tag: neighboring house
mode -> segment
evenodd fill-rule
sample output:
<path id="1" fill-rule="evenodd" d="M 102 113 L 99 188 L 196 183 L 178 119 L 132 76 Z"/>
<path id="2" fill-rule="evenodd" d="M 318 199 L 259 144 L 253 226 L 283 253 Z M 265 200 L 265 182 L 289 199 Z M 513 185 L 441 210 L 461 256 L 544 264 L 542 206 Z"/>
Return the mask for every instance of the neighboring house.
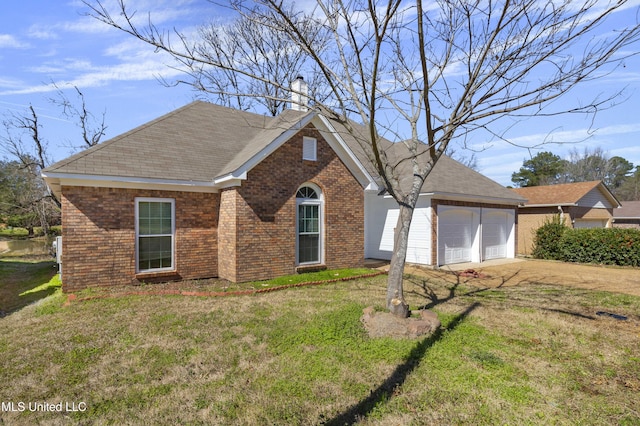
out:
<path id="1" fill-rule="evenodd" d="M 623 201 L 620 208 L 614 209 L 613 214 L 613 226 L 621 228 L 633 228 L 640 229 L 640 201 Z"/>
<path id="2" fill-rule="evenodd" d="M 532 253 L 535 231 L 555 215 L 559 214 L 563 222 L 568 226 L 574 228 L 591 228 L 598 227 L 603 228 L 612 226 L 614 209 L 620 206 L 619 202 L 602 181 L 585 182 L 518 188 L 512 190 L 529 201 L 518 209 L 518 253 L 527 255 Z"/>
<path id="3" fill-rule="evenodd" d="M 43 177 L 62 203 L 63 289 L 70 292 L 91 286 L 217 277 L 236 282 L 266 279 L 307 269 L 361 267 L 365 257 L 390 258 L 397 208 L 394 201 L 379 194 L 380 189 L 355 140 L 338 123 L 303 107 L 286 111 L 274 118 L 231 109 L 203 102 L 194 102 L 115 138 L 52 165 L 43 171 Z M 408 261 L 427 264 L 439 264 L 515 256 L 515 208 L 523 199 L 478 173 L 444 156 L 427 180 L 413 220 Z"/>

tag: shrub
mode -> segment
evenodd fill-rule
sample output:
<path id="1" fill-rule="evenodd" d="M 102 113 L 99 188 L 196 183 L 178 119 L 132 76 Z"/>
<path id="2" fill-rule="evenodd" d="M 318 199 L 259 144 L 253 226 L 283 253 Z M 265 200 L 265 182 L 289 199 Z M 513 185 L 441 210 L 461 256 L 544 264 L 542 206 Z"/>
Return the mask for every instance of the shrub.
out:
<path id="1" fill-rule="evenodd" d="M 595 228 L 591 229 L 572 229 L 565 232 L 559 242 L 559 260 L 571 262 L 592 263 L 640 267 L 640 231 L 633 229 L 609 228 Z"/>
<path id="2" fill-rule="evenodd" d="M 559 260 L 561 255 L 559 243 L 562 237 L 568 229 L 561 220 L 560 215 L 556 214 L 551 219 L 547 219 L 543 225 L 537 229 L 535 235 L 533 252 L 532 253 L 535 258 L 542 259 Z"/>

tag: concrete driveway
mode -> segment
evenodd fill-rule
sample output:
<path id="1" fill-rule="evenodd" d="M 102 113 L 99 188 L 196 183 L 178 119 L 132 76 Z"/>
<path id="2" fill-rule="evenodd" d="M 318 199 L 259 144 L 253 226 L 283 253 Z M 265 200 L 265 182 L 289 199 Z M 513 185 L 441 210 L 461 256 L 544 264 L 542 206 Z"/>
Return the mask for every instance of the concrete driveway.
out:
<path id="1" fill-rule="evenodd" d="M 640 296 L 640 268 L 629 268 L 575 264 L 552 261 L 521 259 L 502 259 L 504 260 L 491 261 L 480 264 L 463 264 L 447 266 L 436 270 L 407 264 L 406 272 L 439 278 L 454 283 L 459 280 L 483 287 L 514 286 L 522 284 L 555 284 L 601 291 L 606 291 Z M 467 270 L 472 270 L 477 273 L 475 277 L 471 274 L 463 272 Z"/>

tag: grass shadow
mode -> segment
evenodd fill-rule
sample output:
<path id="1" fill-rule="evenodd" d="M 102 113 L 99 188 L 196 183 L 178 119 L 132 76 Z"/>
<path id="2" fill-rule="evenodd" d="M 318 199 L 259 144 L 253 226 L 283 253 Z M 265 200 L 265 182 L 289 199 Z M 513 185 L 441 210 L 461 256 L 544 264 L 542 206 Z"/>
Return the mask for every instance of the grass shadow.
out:
<path id="1" fill-rule="evenodd" d="M 0 318 L 4 317 L 21 309 L 52 294 L 57 290 L 57 286 L 48 286 L 46 285 L 57 272 L 55 262 L 51 261 L 28 261 L 17 259 L 5 259 L 0 260 Z"/>
<path id="2" fill-rule="evenodd" d="M 420 289 L 420 291 L 408 291 L 407 294 L 414 294 L 429 301 L 426 304 L 419 306 L 418 310 L 430 309 L 440 304 L 445 303 L 459 296 L 472 296 L 490 290 L 503 287 L 510 281 L 516 278 L 520 271 L 516 271 L 511 275 L 500 277 L 501 281 L 498 285 L 487 287 L 478 287 L 460 294 L 458 291 L 462 285 L 468 282 L 463 280 L 460 274 L 453 272 L 450 274 L 455 277 L 454 281 L 445 281 L 450 285 L 446 287 L 446 293 L 443 297 L 434 290 L 434 287 L 442 287 L 442 285 L 433 285 L 430 278 L 426 278 L 421 276 L 411 275 L 405 276 L 405 279 L 409 281 L 414 285 Z M 443 281 L 437 280 L 438 284 Z"/>
<path id="3" fill-rule="evenodd" d="M 397 367 L 393 372 L 384 382 L 371 392 L 369 396 L 349 408 L 343 413 L 323 423 L 328 426 L 340 426 L 353 424 L 365 418 L 381 401 L 389 401 L 393 396 L 396 389 L 403 385 L 407 378 L 420 364 L 429 348 L 442 338 L 445 333 L 453 330 L 467 318 L 470 313 L 478 307 L 481 303 L 475 302 L 469 306 L 466 310 L 452 320 L 450 324 L 445 328 L 440 328 L 437 332 L 417 343 L 411 351 L 405 362 Z"/>

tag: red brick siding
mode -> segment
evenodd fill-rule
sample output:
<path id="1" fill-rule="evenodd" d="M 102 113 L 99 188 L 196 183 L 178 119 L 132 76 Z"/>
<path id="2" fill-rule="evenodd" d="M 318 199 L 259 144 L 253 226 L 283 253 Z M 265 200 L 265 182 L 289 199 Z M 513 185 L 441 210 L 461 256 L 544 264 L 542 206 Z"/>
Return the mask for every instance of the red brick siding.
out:
<path id="1" fill-rule="evenodd" d="M 237 221 L 237 250 L 238 266 L 236 279 L 240 281 L 266 279 L 281 275 L 295 273 L 296 267 L 296 189 L 306 182 L 314 183 L 322 190 L 324 201 L 324 239 L 325 265 L 329 268 L 358 267 L 364 264 L 364 193 L 362 187 L 314 127 L 308 126 L 250 171 L 247 180 L 238 188 Z M 302 161 L 302 136 L 317 138 L 317 161 Z"/>
<path id="2" fill-rule="evenodd" d="M 236 220 L 237 210 L 236 206 L 237 192 L 233 187 L 232 189 L 224 190 L 220 192 L 220 205 L 218 235 L 218 251 L 219 273 L 220 278 L 223 278 L 233 282 L 237 282 L 236 274 L 237 270 L 237 258 L 236 254 L 237 240 L 237 225 Z"/>
<path id="3" fill-rule="evenodd" d="M 161 273 L 162 280 L 212 277 L 218 275 L 217 252 L 217 235 L 219 194 L 190 193 L 107 188 L 73 187 L 64 186 L 62 190 L 63 282 L 63 291 L 73 291 L 88 287 L 129 284 L 141 281 L 154 281 L 154 274 L 136 275 L 135 254 L 135 197 L 175 198 L 176 220 L 176 246 L 175 273 Z"/>

